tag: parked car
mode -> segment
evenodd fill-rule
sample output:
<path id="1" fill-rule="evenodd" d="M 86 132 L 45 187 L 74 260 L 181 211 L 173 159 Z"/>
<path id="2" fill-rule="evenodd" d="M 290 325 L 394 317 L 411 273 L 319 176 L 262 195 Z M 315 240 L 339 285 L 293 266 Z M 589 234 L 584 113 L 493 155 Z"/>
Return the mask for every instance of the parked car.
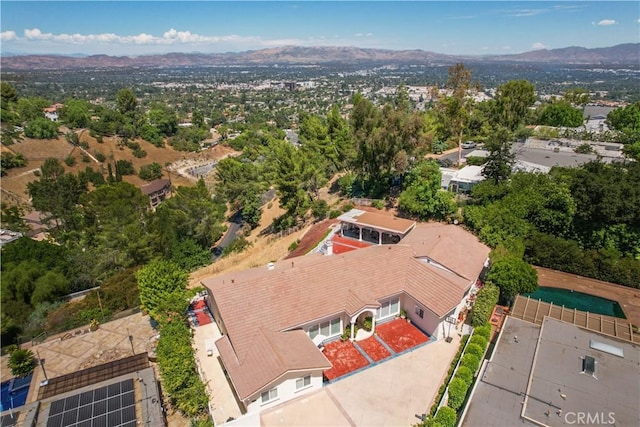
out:
<path id="1" fill-rule="evenodd" d="M 475 142 L 471 141 L 467 141 L 462 143 L 461 147 L 464 149 L 476 148 L 477 144 Z"/>

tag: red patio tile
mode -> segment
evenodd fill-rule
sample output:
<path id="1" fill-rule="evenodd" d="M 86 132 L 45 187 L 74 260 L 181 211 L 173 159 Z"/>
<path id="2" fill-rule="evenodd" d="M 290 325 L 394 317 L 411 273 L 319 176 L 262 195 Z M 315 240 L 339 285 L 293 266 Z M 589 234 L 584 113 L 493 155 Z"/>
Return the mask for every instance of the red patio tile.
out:
<path id="1" fill-rule="evenodd" d="M 428 341 L 429 337 L 412 325 L 403 319 L 396 319 L 389 322 L 376 326 L 378 337 L 382 339 L 394 352 L 399 353 L 420 344 Z"/>
<path id="2" fill-rule="evenodd" d="M 373 336 L 358 342 L 357 343 L 367 354 L 370 358 L 376 362 L 391 356 L 391 353 Z"/>
<path id="3" fill-rule="evenodd" d="M 332 380 L 349 373 L 364 367 L 369 364 L 362 354 L 358 351 L 350 341 L 344 341 L 338 340 L 325 345 L 323 353 L 332 364 L 332 368 L 324 371 L 324 375 L 328 380 Z"/>
<path id="4" fill-rule="evenodd" d="M 333 245 L 333 254 L 339 254 L 366 247 L 371 246 L 371 244 L 369 243 L 343 237 L 339 235 L 335 235 L 332 239 Z"/>
<path id="5" fill-rule="evenodd" d="M 195 315 L 199 326 L 205 325 L 211 323 L 212 323 L 211 317 L 204 311 L 203 311 L 195 313 Z"/>

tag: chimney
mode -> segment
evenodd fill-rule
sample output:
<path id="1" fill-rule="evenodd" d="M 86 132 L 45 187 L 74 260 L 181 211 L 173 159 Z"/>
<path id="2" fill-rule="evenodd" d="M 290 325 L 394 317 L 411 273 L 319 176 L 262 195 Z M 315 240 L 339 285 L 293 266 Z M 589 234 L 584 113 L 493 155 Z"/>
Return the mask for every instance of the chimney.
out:
<path id="1" fill-rule="evenodd" d="M 329 240 L 325 242 L 325 255 L 328 256 L 333 255 L 333 242 Z"/>
<path id="2" fill-rule="evenodd" d="M 268 270 L 274 270 L 275 266 L 274 262 L 269 262 L 267 265 Z"/>

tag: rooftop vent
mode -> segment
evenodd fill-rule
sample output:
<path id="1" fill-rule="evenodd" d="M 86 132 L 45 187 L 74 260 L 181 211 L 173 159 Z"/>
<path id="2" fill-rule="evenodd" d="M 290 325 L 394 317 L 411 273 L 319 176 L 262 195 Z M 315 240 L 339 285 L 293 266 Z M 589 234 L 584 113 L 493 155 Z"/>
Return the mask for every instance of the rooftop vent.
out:
<path id="1" fill-rule="evenodd" d="M 595 372 L 596 362 L 594 358 L 590 356 L 584 356 L 584 358 L 582 358 L 582 369 L 581 373 L 583 373 L 595 376 Z"/>

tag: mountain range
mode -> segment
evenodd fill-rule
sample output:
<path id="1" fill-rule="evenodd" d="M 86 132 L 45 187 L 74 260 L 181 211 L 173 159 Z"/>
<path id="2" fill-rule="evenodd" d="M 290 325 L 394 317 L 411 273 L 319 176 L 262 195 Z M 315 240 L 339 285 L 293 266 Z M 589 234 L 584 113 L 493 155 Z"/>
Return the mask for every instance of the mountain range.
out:
<path id="1" fill-rule="evenodd" d="M 138 56 L 123 56 L 93 55 L 84 57 L 57 55 L 3 55 L 1 59 L 2 68 L 9 70 L 32 70 L 143 67 L 147 68 L 162 67 L 252 65 L 295 65 L 323 64 L 398 63 L 427 64 L 465 62 L 516 62 L 562 64 L 625 65 L 640 65 L 640 43 L 630 43 L 602 48 L 571 47 L 556 49 L 542 49 L 519 54 L 503 55 L 477 55 L 455 56 L 420 50 L 393 50 L 350 47 L 311 47 L 289 46 L 234 53 L 174 53 Z"/>

